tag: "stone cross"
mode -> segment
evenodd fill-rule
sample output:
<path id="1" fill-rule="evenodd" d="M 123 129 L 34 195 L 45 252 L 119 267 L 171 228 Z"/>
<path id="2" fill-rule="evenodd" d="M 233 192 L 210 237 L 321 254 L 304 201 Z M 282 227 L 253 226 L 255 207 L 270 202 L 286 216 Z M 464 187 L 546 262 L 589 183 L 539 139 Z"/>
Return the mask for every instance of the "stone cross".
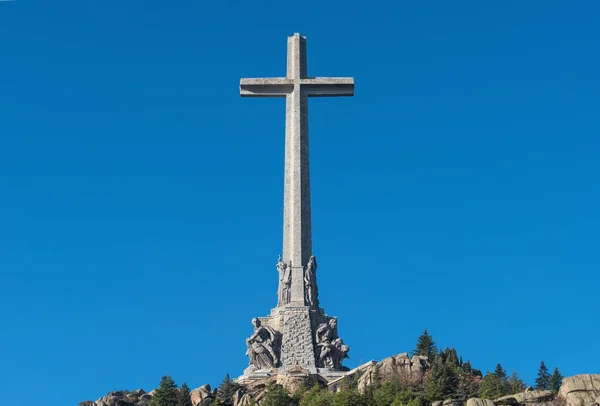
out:
<path id="1" fill-rule="evenodd" d="M 292 275 L 290 305 L 305 306 L 304 277 L 304 270 L 312 254 L 309 156 L 308 121 L 308 97 L 354 96 L 354 78 L 307 77 L 306 39 L 297 33 L 288 38 L 287 73 L 286 78 L 262 78 L 240 79 L 240 93 L 242 97 L 286 97 L 285 172 L 284 179 L 284 216 L 283 261 L 291 265 Z"/>

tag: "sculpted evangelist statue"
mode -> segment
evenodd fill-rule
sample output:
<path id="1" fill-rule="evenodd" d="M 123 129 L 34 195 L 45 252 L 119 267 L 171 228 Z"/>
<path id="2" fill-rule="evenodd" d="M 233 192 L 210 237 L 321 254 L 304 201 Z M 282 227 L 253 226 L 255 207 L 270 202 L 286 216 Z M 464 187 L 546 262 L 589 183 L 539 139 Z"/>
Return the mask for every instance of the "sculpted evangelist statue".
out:
<path id="1" fill-rule="evenodd" d="M 291 271 L 291 267 L 286 263 L 281 260 L 281 256 L 279 256 L 277 267 L 279 274 L 278 304 L 278 307 L 289 303 L 291 298 L 291 284 L 292 278 Z"/>
<path id="2" fill-rule="evenodd" d="M 279 362 L 279 357 L 278 355 L 280 351 L 279 344 L 279 333 L 268 326 L 262 326 L 261 321 L 257 318 L 253 318 L 252 323 L 254 326 L 254 333 L 250 338 L 246 339 L 247 347 L 248 348 L 246 354 L 250 359 L 248 363 L 258 369 L 264 369 L 273 368 L 277 366 Z"/>
<path id="3" fill-rule="evenodd" d="M 307 265 L 304 278 L 305 288 L 305 298 L 306 304 L 318 307 L 319 305 L 318 294 L 318 290 L 316 280 L 316 276 L 317 264 L 315 256 L 311 256 Z"/>
<path id="4" fill-rule="evenodd" d="M 320 324 L 316 331 L 317 355 L 317 366 L 323 368 L 329 368 L 341 371 L 344 358 L 349 358 L 347 354 L 349 351 L 349 347 L 343 343 L 342 339 L 337 336 L 337 323 L 336 319 L 330 319 L 328 323 L 324 323 Z"/>

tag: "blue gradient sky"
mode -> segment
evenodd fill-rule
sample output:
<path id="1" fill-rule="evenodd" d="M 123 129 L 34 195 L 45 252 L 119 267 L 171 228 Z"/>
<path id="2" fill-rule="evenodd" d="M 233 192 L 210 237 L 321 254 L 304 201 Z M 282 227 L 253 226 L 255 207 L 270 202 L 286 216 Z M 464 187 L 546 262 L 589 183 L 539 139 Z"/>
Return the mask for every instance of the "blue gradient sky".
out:
<path id="1" fill-rule="evenodd" d="M 349 366 L 411 350 L 424 327 L 430 330 L 440 347 L 451 346 L 483 372 L 500 363 L 532 383 L 541 360 L 569 375 L 600 372 L 600 353 L 592 343 L 600 334 L 598 294 L 600 261 L 599 100 L 600 3 L 594 1 L 324 2 L 140 1 L 20 1 L 0 4 L 0 383 L 3 404 L 26 406 L 42 401 L 47 406 L 72 405 L 117 389 L 155 388 L 164 373 L 190 385 L 218 384 L 227 372 L 237 377 L 246 366 L 244 338 L 251 334 L 251 317 L 266 315 L 276 303 L 277 273 L 274 265 L 281 248 L 284 127 L 284 100 L 240 99 L 239 77 L 284 76 L 286 37 L 298 31 L 307 37 L 310 76 L 355 76 L 355 98 L 310 100 L 314 251 L 319 259 L 320 300 L 328 314 L 339 316 L 340 334 L 351 348 Z"/>

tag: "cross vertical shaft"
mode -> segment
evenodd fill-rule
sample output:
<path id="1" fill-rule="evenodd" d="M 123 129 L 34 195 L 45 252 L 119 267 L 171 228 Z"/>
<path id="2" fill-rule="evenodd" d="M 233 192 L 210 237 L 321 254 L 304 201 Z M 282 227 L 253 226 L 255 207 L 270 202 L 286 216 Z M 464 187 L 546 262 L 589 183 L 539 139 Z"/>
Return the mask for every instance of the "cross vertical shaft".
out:
<path id="1" fill-rule="evenodd" d="M 312 305 L 305 300 L 306 292 L 304 277 L 306 267 L 312 254 L 309 149 L 308 126 L 308 97 L 349 96 L 354 95 L 354 80 L 350 78 L 321 77 L 309 78 L 307 74 L 306 39 L 298 34 L 288 38 L 287 73 L 286 78 L 256 78 L 240 79 L 240 93 L 242 97 L 286 97 L 285 173 L 284 178 L 284 215 L 283 262 L 291 267 L 291 279 L 289 299 L 284 305 L 299 306 Z"/>
<path id="2" fill-rule="evenodd" d="M 294 83 L 294 89 L 286 98 L 286 128 L 285 151 L 284 202 L 283 260 L 291 264 L 292 270 L 291 296 L 290 300 L 291 304 L 304 305 L 304 268 L 312 254 L 311 212 L 310 197 L 310 179 L 308 125 L 308 96 L 300 87 L 300 83 Z M 306 40 L 297 34 L 288 38 L 287 79 L 306 79 L 307 64 L 306 57 Z"/>

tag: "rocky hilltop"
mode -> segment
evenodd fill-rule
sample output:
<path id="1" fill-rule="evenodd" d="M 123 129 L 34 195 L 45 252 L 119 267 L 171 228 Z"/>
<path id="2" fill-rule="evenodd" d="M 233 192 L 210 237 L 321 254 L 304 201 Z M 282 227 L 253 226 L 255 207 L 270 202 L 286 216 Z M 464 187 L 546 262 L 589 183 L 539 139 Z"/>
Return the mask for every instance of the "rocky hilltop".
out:
<path id="1" fill-rule="evenodd" d="M 429 375 L 431 364 L 427 357 L 421 356 L 409 357 L 407 352 L 384 359 L 380 362 L 371 361 L 347 373 L 346 377 L 329 380 L 325 377 L 312 374 L 300 368 L 284 373 L 258 379 L 236 381 L 234 389 L 225 403 L 219 397 L 219 391 L 206 384 L 190 391 L 191 405 L 196 406 L 227 405 L 244 406 L 267 404 L 271 405 L 273 401 L 264 401 L 269 388 L 278 387 L 287 394 L 297 394 L 289 399 L 289 405 L 297 405 L 299 400 L 298 394 L 317 393 L 315 387 L 320 389 L 323 400 L 319 401 L 317 396 L 311 405 L 329 405 L 335 393 L 346 390 L 354 391 L 358 394 L 372 394 L 374 386 L 384 389 L 386 385 L 398 385 L 403 388 L 414 388 L 431 378 Z M 600 406 L 600 374 L 584 374 L 564 378 L 558 393 L 548 390 L 534 390 L 528 387 L 525 391 L 492 399 L 473 397 L 466 399 L 447 399 L 432 402 L 430 406 Z M 149 392 L 140 389 L 133 391 L 121 391 L 111 392 L 98 400 L 80 402 L 78 406 L 152 406 L 152 400 L 157 390 Z M 375 395 L 380 398 L 376 405 L 398 405 L 396 400 L 386 403 L 383 396 Z M 410 406 L 424 403 L 421 398 L 420 402 L 407 402 Z M 342 404 L 363 404 L 350 402 Z"/>

